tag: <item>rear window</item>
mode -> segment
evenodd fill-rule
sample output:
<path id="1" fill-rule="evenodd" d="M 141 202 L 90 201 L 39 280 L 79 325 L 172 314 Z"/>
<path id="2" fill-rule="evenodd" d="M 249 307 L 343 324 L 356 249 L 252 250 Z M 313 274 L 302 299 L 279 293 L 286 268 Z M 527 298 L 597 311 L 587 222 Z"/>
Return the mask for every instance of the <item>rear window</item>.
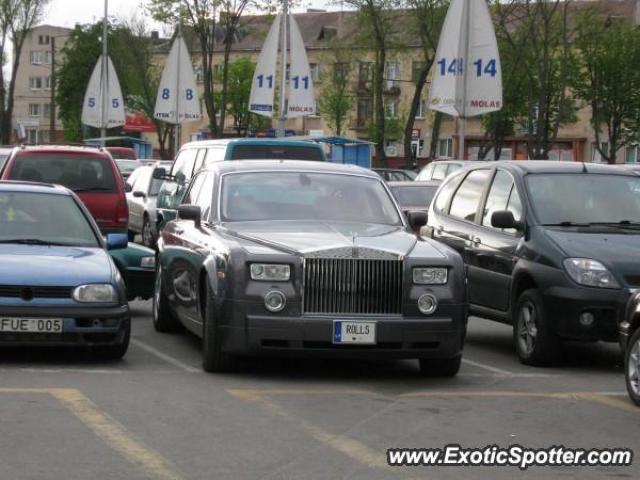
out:
<path id="1" fill-rule="evenodd" d="M 116 181 L 113 172 L 110 159 L 102 156 L 74 154 L 31 154 L 17 156 L 10 174 L 10 180 L 18 180 L 59 184 L 77 192 L 103 192 L 112 193 L 117 191 Z"/>
<path id="2" fill-rule="evenodd" d="M 231 159 L 236 160 L 262 159 L 291 160 L 300 160 L 323 161 L 323 156 L 320 148 L 312 146 L 308 147 L 299 146 L 273 145 L 275 146 L 265 145 L 235 145 L 232 150 Z"/>
<path id="3" fill-rule="evenodd" d="M 114 149 L 107 148 L 107 150 L 111 154 L 112 158 L 116 159 L 137 160 L 135 150 L 131 149 L 120 148 Z"/>

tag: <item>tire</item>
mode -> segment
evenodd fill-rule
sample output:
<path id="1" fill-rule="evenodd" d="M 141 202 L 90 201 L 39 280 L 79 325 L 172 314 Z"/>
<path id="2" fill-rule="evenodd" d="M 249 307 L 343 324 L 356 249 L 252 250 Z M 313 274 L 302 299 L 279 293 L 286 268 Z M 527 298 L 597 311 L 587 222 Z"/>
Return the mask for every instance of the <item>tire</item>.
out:
<path id="1" fill-rule="evenodd" d="M 461 364 L 462 355 L 458 355 L 449 359 L 419 359 L 420 372 L 423 376 L 435 378 L 450 377 L 454 377 L 459 371 Z"/>
<path id="2" fill-rule="evenodd" d="M 537 366 L 546 366 L 551 365 L 559 361 L 562 351 L 561 339 L 553 331 L 550 320 L 545 311 L 543 301 L 539 292 L 533 288 L 522 293 L 516 303 L 513 313 L 513 339 L 516 351 L 521 362 L 526 365 Z"/>
<path id="3" fill-rule="evenodd" d="M 142 240 L 143 245 L 149 248 L 155 249 L 156 244 L 154 235 L 152 229 L 151 224 L 147 215 L 145 215 L 143 222 L 142 230 L 141 234 Z"/>
<path id="4" fill-rule="evenodd" d="M 130 230 L 127 231 L 128 241 L 130 242 L 134 242 L 136 234 L 136 233 Z"/>
<path id="5" fill-rule="evenodd" d="M 217 320 L 214 310 L 213 299 L 213 292 L 207 280 L 207 296 L 205 300 L 205 310 L 203 330 L 203 368 L 206 372 L 215 373 L 222 373 L 232 371 L 234 363 L 232 356 L 223 352 L 221 339 L 219 334 L 217 334 Z"/>
<path id="6" fill-rule="evenodd" d="M 182 326 L 170 307 L 169 302 L 164 290 L 162 279 L 162 268 L 160 264 L 157 266 L 153 302 L 153 324 L 156 331 L 165 333 L 172 332 L 177 332 L 182 330 Z"/>
<path id="7" fill-rule="evenodd" d="M 106 360 L 119 360 L 125 355 L 128 349 L 130 339 L 131 327 L 131 323 L 130 319 L 126 319 L 125 330 L 123 338 L 119 343 L 114 345 L 94 347 L 94 354 L 100 358 Z"/>
<path id="8" fill-rule="evenodd" d="M 640 406 L 640 329 L 636 329 L 630 339 L 626 349 L 624 358 L 625 378 L 626 387 L 630 398 L 636 406 Z"/>

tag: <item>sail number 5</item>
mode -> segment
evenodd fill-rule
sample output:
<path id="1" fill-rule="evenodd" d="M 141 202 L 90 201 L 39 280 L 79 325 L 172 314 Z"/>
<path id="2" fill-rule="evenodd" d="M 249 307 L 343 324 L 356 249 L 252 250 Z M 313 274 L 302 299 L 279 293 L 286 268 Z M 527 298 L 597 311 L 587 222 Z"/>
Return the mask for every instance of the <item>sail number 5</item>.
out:
<path id="1" fill-rule="evenodd" d="M 464 74 L 464 58 L 456 58 L 451 60 L 443 58 L 437 62 L 440 76 L 444 76 L 451 75 L 455 76 Z M 488 76 L 494 77 L 498 74 L 497 67 L 497 63 L 496 59 L 491 59 L 486 62 L 481 59 L 479 59 L 472 64 L 476 67 L 475 72 L 477 77 Z"/>

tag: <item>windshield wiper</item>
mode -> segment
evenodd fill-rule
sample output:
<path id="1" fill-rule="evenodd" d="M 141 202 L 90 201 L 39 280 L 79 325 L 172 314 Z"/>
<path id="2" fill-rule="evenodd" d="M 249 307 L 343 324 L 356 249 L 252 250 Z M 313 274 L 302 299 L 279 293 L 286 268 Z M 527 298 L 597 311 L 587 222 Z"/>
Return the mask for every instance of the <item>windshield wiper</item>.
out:
<path id="1" fill-rule="evenodd" d="M 72 191 L 77 192 L 109 192 L 113 191 L 113 189 L 108 187 L 79 187 L 75 188 L 72 188 Z"/>
<path id="2" fill-rule="evenodd" d="M 594 223 L 591 225 L 604 226 L 608 226 L 622 228 L 636 228 L 640 227 L 640 222 L 636 221 L 626 220 L 622 220 L 617 222 L 600 222 Z"/>
<path id="3" fill-rule="evenodd" d="M 541 226 L 550 227 L 586 227 L 594 225 L 591 223 L 580 223 L 569 221 L 562 221 L 562 222 L 550 224 L 544 224 Z"/>
<path id="4" fill-rule="evenodd" d="M 46 241 L 46 240 L 31 238 L 20 238 L 18 239 L 4 239 L 0 240 L 0 244 L 15 244 L 32 245 L 55 246 L 69 246 L 73 245 L 69 243 Z"/>

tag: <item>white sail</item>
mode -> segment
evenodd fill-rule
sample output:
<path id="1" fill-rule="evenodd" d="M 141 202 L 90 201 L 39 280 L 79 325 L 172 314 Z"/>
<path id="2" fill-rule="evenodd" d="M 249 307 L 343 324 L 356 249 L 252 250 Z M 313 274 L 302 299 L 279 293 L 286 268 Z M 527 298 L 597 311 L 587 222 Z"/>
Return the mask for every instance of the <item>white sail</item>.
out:
<path id="1" fill-rule="evenodd" d="M 178 36 L 174 41 L 163 72 L 157 95 L 154 116 L 157 119 L 174 124 L 197 121 L 202 118 L 198 93 L 194 71 L 190 56 L 183 38 Z"/>
<path id="2" fill-rule="evenodd" d="M 493 24 L 486 0 L 453 0 L 446 16 L 436 55 L 429 101 L 430 108 L 450 115 L 467 118 L 496 111 L 502 109 L 502 87 L 500 58 Z"/>
<path id="3" fill-rule="evenodd" d="M 303 39 L 293 15 L 289 15 L 290 30 L 291 62 L 289 80 L 289 91 L 287 115 L 288 118 L 311 115 L 315 114 L 315 99 L 312 79 L 309 64 Z"/>
<path id="4" fill-rule="evenodd" d="M 273 113 L 273 109 L 274 95 L 276 83 L 276 69 L 281 19 L 281 14 L 278 14 L 271 27 L 266 38 L 263 48 L 259 56 L 254 74 L 249 105 L 249 111 L 264 116 L 271 117 Z"/>
<path id="5" fill-rule="evenodd" d="M 101 56 L 98 60 L 91 77 L 85 94 L 81 119 L 82 123 L 97 128 L 111 128 L 123 125 L 125 124 L 125 117 L 123 96 L 117 76 L 111 59 L 107 56 L 107 71 L 103 75 L 103 57 Z M 106 106 L 106 114 L 103 119 L 103 110 Z"/>

